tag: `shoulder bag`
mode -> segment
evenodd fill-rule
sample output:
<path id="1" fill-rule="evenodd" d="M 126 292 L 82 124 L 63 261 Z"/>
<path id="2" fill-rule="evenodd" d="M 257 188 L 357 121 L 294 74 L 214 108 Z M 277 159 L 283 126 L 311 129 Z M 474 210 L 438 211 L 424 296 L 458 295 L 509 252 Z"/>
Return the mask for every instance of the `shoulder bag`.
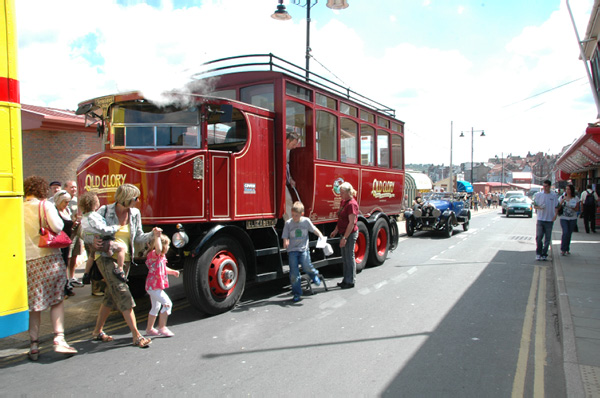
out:
<path id="1" fill-rule="evenodd" d="M 61 231 L 57 234 L 52 231 L 48 224 L 46 215 L 45 206 L 46 200 L 40 202 L 38 210 L 38 215 L 40 224 L 40 228 L 39 232 L 40 236 L 38 244 L 38 247 L 43 248 L 65 248 L 69 246 L 72 242 L 71 240 L 64 231 Z M 43 206 L 44 212 L 44 218 L 45 224 L 49 227 L 44 227 L 41 220 L 41 210 Z"/>

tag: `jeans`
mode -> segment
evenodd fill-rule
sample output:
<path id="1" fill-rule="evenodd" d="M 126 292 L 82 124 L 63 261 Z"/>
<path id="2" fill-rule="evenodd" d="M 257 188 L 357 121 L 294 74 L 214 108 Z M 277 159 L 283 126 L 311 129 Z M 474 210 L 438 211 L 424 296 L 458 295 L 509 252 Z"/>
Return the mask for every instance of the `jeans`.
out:
<path id="1" fill-rule="evenodd" d="M 584 226 L 585 226 L 586 233 L 590 233 L 590 228 L 592 232 L 596 232 L 595 218 L 595 214 L 596 210 L 595 208 L 587 209 L 589 208 L 584 208 L 583 211 Z"/>
<path id="2" fill-rule="evenodd" d="M 293 251 L 288 253 L 290 271 L 290 281 L 292 288 L 292 292 L 295 297 L 300 297 L 302 294 L 301 280 L 299 266 L 300 264 L 304 272 L 308 274 L 313 281 L 318 274 L 318 271 L 313 266 L 310 260 L 309 251 Z"/>
<path id="3" fill-rule="evenodd" d="M 572 233 L 573 233 L 577 223 L 577 219 L 561 219 L 560 222 L 562 229 L 561 248 L 561 252 L 570 252 L 570 245 Z"/>
<path id="4" fill-rule="evenodd" d="M 538 219 L 536 227 L 536 255 L 544 256 L 548 256 L 548 250 L 550 245 L 553 225 L 553 221 L 539 221 Z"/>
<path id="5" fill-rule="evenodd" d="M 358 234 L 358 230 L 349 235 L 345 246 L 341 250 L 342 259 L 343 267 L 343 282 L 347 284 L 354 284 L 356 275 L 356 266 L 354 252 L 355 244 Z"/>

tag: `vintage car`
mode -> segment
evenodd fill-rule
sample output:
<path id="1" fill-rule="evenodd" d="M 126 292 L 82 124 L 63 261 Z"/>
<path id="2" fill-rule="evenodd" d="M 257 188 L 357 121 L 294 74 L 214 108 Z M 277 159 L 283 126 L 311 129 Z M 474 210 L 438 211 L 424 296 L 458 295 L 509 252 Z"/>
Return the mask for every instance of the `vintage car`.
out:
<path id="1" fill-rule="evenodd" d="M 533 213 L 533 205 L 527 197 L 513 196 L 506 201 L 506 210 L 505 208 L 507 218 L 512 215 L 525 215 L 531 218 Z"/>
<path id="2" fill-rule="evenodd" d="M 464 232 L 468 230 L 471 216 L 464 193 L 459 194 L 455 193 L 433 193 L 425 196 L 421 203 L 415 203 L 413 207 L 405 211 L 406 230 L 408 237 L 413 236 L 414 232 L 419 231 L 442 231 L 445 237 L 451 237 L 455 226 L 462 224 Z"/>

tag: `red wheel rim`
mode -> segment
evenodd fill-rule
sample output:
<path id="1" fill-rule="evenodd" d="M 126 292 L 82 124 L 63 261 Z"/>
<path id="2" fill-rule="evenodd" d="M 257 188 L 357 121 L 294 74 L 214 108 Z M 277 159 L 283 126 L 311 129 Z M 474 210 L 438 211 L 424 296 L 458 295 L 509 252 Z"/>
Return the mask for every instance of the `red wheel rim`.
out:
<path id="1" fill-rule="evenodd" d="M 212 259 L 208 272 L 208 278 L 210 291 L 214 296 L 222 298 L 226 297 L 233 292 L 238 280 L 239 271 L 236 259 L 233 254 L 227 251 L 220 251 Z"/>
<path id="2" fill-rule="evenodd" d="M 364 234 L 359 232 L 355 245 L 354 249 L 355 261 L 357 263 L 362 263 L 364 259 L 366 251 L 366 238 Z"/>
<path id="3" fill-rule="evenodd" d="M 387 247 L 388 241 L 388 237 L 386 232 L 384 228 L 382 228 L 378 231 L 376 239 L 376 245 L 377 255 L 381 257 L 385 255 Z"/>

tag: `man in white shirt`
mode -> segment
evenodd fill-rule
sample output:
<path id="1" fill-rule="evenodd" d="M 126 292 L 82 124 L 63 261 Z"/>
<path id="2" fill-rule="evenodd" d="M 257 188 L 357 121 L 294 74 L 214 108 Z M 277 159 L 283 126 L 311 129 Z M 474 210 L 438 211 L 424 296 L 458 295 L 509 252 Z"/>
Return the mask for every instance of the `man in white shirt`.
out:
<path id="1" fill-rule="evenodd" d="M 546 261 L 548 256 L 548 250 L 550 245 L 553 223 L 556 219 L 558 214 L 558 209 L 557 207 L 559 203 L 557 194 L 551 191 L 551 181 L 546 179 L 543 183 L 543 190 L 537 193 L 534 198 L 534 207 L 536 210 L 537 215 L 536 234 L 536 261 Z"/>

